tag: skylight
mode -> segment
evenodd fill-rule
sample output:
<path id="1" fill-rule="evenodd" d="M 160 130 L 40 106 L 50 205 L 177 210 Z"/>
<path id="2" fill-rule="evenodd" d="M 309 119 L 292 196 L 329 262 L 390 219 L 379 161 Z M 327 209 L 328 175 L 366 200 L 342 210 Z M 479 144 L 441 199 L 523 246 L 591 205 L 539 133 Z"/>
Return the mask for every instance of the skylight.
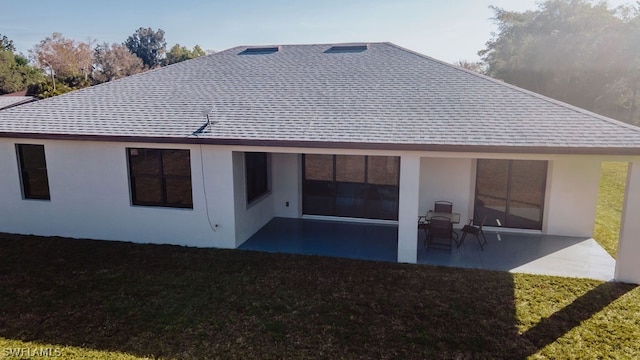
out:
<path id="1" fill-rule="evenodd" d="M 240 55 L 262 55 L 275 53 L 279 51 L 279 47 L 275 47 L 271 46 L 273 47 L 253 47 L 247 48 L 243 51 L 238 54 Z"/>
<path id="2" fill-rule="evenodd" d="M 327 53 L 357 53 L 366 51 L 368 49 L 368 45 L 335 45 L 324 52 Z"/>

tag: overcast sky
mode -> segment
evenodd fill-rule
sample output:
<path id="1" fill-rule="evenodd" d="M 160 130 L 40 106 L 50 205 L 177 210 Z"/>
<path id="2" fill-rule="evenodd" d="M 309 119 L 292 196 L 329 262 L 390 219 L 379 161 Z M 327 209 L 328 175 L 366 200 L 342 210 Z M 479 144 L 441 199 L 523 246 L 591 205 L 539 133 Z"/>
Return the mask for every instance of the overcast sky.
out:
<path id="1" fill-rule="evenodd" d="M 123 43 L 139 27 L 163 28 L 168 47 L 176 43 L 190 47 L 198 44 L 204 49 L 217 51 L 240 45 L 292 44 L 387 41 L 448 62 L 478 59 L 477 53 L 491 37 L 491 32 L 496 30 L 489 5 L 494 5 L 509 10 L 522 11 L 536 8 L 537 0 L 347 0 L 287 1 L 227 0 L 223 1 L 199 0 L 123 0 L 95 1 L 88 0 L 30 1 L 0 0 L 0 33 L 12 39 L 19 51 L 26 55 L 33 45 L 55 32 L 61 32 L 66 37 L 81 41 L 92 40 Z M 609 0 L 610 7 L 634 2 L 625 0 Z"/>

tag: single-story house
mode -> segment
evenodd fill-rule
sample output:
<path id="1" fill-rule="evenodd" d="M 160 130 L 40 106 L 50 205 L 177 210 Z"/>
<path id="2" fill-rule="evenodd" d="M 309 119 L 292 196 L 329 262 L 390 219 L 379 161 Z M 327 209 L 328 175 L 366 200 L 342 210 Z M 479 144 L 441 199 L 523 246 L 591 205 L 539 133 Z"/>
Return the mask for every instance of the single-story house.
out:
<path id="1" fill-rule="evenodd" d="M 5 232 L 235 249 L 274 217 L 297 218 L 303 217 L 398 224 L 398 262 L 417 262 L 417 218 L 431 208 L 435 200 L 451 200 L 463 221 L 488 216 L 488 226 L 553 235 L 589 236 L 593 234 L 601 161 L 630 162 L 615 279 L 640 284 L 640 129 L 451 65 L 389 43 L 242 46 L 52 98 L 0 111 L 0 231 Z"/>

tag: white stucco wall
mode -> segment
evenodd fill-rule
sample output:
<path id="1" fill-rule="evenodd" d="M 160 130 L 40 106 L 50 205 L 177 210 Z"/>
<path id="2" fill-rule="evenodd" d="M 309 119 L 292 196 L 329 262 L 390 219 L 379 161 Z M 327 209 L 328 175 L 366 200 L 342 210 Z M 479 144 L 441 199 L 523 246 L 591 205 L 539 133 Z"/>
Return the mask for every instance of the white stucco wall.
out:
<path id="1" fill-rule="evenodd" d="M 549 162 L 543 226 L 543 233 L 558 235 L 592 237 L 594 228 L 601 170 L 601 163 L 599 159 L 580 156 L 571 157 L 567 156 L 555 159 Z"/>
<path id="2" fill-rule="evenodd" d="M 525 155 L 473 154 L 479 158 L 536 159 L 549 161 L 542 233 L 571 236 L 592 236 L 594 226 L 600 174 L 601 159 L 596 157 L 580 156 L 563 156 L 539 157 Z M 420 215 L 433 208 L 435 200 L 447 200 L 454 203 L 454 212 L 461 212 L 461 221 L 458 227 L 462 226 L 468 219 L 473 217 L 473 203 L 475 188 L 475 158 L 458 158 L 422 157 L 420 173 Z"/>
<path id="3" fill-rule="evenodd" d="M 620 229 L 620 238 L 618 246 L 617 257 L 615 272 L 615 280 L 617 281 L 640 284 L 640 263 L 638 254 L 640 254 L 640 221 L 637 220 L 640 218 L 640 160 L 629 163 L 625 193 Z"/>
<path id="4" fill-rule="evenodd" d="M 244 152 L 233 152 L 233 177 L 235 178 L 234 195 L 235 223 L 236 227 L 235 244 L 236 247 L 240 245 L 269 221 L 274 217 L 274 207 L 273 184 L 271 191 L 255 200 L 250 204 L 247 203 L 245 164 L 244 159 Z"/>
<path id="5" fill-rule="evenodd" d="M 418 239 L 417 232 L 417 223 L 419 203 L 419 197 L 415 196 L 419 192 L 420 186 L 420 165 L 421 161 L 419 156 L 413 154 L 401 156 L 400 165 L 398 227 L 398 249 L 397 262 L 417 263 L 417 243 Z"/>
<path id="6" fill-rule="evenodd" d="M 409 198 L 414 195 L 417 209 L 405 210 L 405 230 L 400 230 L 401 235 L 409 231 L 408 223 L 416 220 L 407 214 L 427 212 L 436 200 L 448 200 L 454 202 L 454 211 L 462 214 L 460 226 L 473 216 L 474 168 L 475 158 L 508 158 L 503 154 L 441 153 L 289 148 L 252 148 L 271 153 L 271 193 L 252 204 L 246 203 L 243 147 L 194 145 L 94 142 L 86 141 L 0 139 L 0 231 L 16 233 L 130 241 L 144 243 L 168 243 L 193 246 L 235 248 L 275 216 L 296 218 L 301 216 L 301 153 L 322 153 L 399 156 L 413 164 L 413 160 L 418 159 L 417 163 L 404 169 L 406 178 L 413 179 L 413 170 L 418 174 L 419 188 L 412 193 L 401 188 L 401 204 L 414 204 Z M 592 236 L 595 215 L 601 158 L 589 156 L 509 155 L 510 159 L 532 159 L 549 160 L 549 168 L 543 226 L 543 233 L 576 236 Z M 131 206 L 126 147 L 190 149 L 194 209 L 183 209 L 137 206 Z M 15 143 L 45 144 L 51 196 L 51 201 L 27 200 L 22 199 L 15 148 Z M 412 249 L 403 261 L 413 257 Z M 412 179 L 407 185 L 414 186 Z"/>
<path id="7" fill-rule="evenodd" d="M 235 185 L 234 192 L 236 235 L 235 243 L 238 247 L 274 217 L 280 217 L 297 218 L 301 216 L 301 183 L 300 154 L 270 153 L 270 186 L 271 190 L 269 194 L 260 198 L 251 204 L 247 204 L 246 197 L 246 178 L 243 152 L 234 152 L 233 156 Z"/>
<path id="8" fill-rule="evenodd" d="M 235 216 L 231 210 L 234 199 L 234 188 L 232 151 L 209 146 L 193 146 L 192 159 L 192 181 L 194 201 L 194 210 L 202 215 L 192 220 L 198 224 L 198 236 L 209 240 L 202 244 L 184 244 L 194 246 L 211 246 L 225 248 L 235 248 L 234 240 L 236 231 Z M 202 151 L 202 158 L 198 157 L 200 151 Z M 176 228 L 180 228 L 181 224 L 175 224 Z M 203 169 L 198 171 L 198 165 Z M 194 162 L 194 153 L 197 158 Z M 200 174 L 200 179 L 195 178 Z"/>
<path id="9" fill-rule="evenodd" d="M 423 215 L 429 210 L 433 210 L 434 202 L 440 200 L 451 201 L 453 204 L 453 212 L 461 213 L 461 222 L 455 227 L 462 227 L 473 215 L 473 188 L 475 181 L 473 170 L 473 164 L 475 160 L 467 158 L 428 158 L 422 157 L 420 163 L 420 181 L 419 204 L 419 213 Z"/>
<path id="10" fill-rule="evenodd" d="M 274 216 L 278 217 L 297 218 L 301 216 L 302 209 L 301 196 L 301 154 L 272 153 L 272 188 L 274 196 Z"/>
<path id="11" fill-rule="evenodd" d="M 202 164 L 199 146 L 155 144 L 64 141 L 54 140 L 0 139 L 0 214 L 0 231 L 13 233 L 129 241 L 141 243 L 162 243 L 206 247 L 235 247 L 235 218 L 232 210 L 233 200 L 232 151 L 204 146 L 202 152 L 204 160 Z M 131 205 L 126 147 L 165 148 L 190 149 L 191 158 L 193 209 L 184 209 L 138 206 Z M 24 200 L 22 196 L 14 143 L 44 144 L 51 198 L 51 201 L 33 200 Z M 212 227 L 207 218 L 203 179 L 207 182 L 208 212 Z"/>

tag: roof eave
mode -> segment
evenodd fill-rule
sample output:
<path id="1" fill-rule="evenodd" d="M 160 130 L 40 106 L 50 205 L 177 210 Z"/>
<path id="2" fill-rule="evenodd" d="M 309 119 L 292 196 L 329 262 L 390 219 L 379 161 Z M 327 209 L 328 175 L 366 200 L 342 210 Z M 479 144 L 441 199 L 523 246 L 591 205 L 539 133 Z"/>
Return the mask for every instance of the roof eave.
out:
<path id="1" fill-rule="evenodd" d="M 640 155 L 640 147 L 607 147 L 549 146 L 523 146 L 489 145 L 439 144 L 380 143 L 368 142 L 342 142 L 291 140 L 257 140 L 226 138 L 182 137 L 159 137 L 137 136 L 107 135 L 48 134 L 38 133 L 14 133 L 0 132 L 0 138 L 36 139 L 53 140 L 92 141 L 143 143 L 190 144 L 221 145 L 235 146 L 305 148 L 377 150 L 402 151 L 458 152 L 520 154 L 564 154 L 587 155 L 621 155 L 636 156 Z"/>

